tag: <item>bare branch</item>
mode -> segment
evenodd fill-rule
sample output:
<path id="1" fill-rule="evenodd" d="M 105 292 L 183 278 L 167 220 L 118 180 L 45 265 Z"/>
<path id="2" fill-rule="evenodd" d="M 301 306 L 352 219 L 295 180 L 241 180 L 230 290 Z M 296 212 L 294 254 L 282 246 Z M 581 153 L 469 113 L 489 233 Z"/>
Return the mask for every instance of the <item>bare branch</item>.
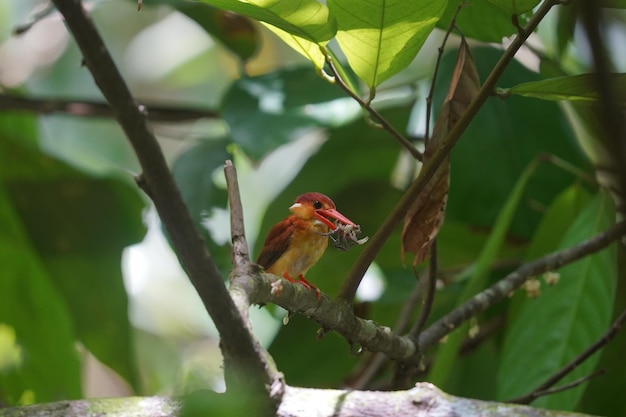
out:
<path id="1" fill-rule="evenodd" d="M 419 383 L 410 390 L 389 392 L 379 391 L 362 391 L 287 387 L 283 401 L 276 413 L 275 417 L 352 417 L 368 415 L 368 417 L 411 416 L 522 417 L 573 417 L 574 413 L 550 410 L 542 410 L 522 405 L 504 404 L 453 396 L 445 393 L 429 383 Z M 165 417 L 179 417 L 184 403 L 179 397 L 132 397 L 130 398 L 99 398 L 83 400 L 36 404 L 32 406 L 0 409 L 0 417 L 22 417 L 26 414 L 30 417 L 83 417 L 91 410 L 97 410 L 97 414 L 102 417 L 120 416 L 122 409 L 124 414 L 139 417 L 151 417 L 157 415 Z M 225 394 L 213 394 L 213 398 L 218 399 Z M 583 413 L 575 416 L 584 417 Z"/>
<path id="2" fill-rule="evenodd" d="M 110 118 L 115 116 L 108 103 L 85 100 L 67 100 L 45 99 L 37 99 L 13 96 L 13 95 L 0 93 L 0 110 L 9 110 L 26 111 L 38 114 L 51 114 L 58 113 L 81 117 L 105 117 Z M 182 107 L 165 106 L 154 104 L 140 104 L 142 111 L 148 120 L 156 122 L 179 122 L 192 121 L 203 118 L 219 118 L 217 111 Z"/>
<path id="3" fill-rule="evenodd" d="M 158 143 L 147 124 L 145 116 L 129 91 L 100 36 L 78 0 L 52 0 L 64 18 L 83 55 L 85 64 L 108 102 L 115 117 L 125 132 L 136 153 L 143 170 L 141 177 L 143 185 L 153 200 L 162 221 L 167 230 L 180 261 L 221 335 L 221 346 L 224 356 L 227 381 L 231 378 L 245 378 L 252 389 L 265 393 L 268 399 L 271 386 L 281 378 L 260 353 L 258 342 L 253 336 L 226 289 L 218 269 L 196 228 L 170 172 Z M 279 400 L 279 394 L 272 400 Z"/>
<path id="4" fill-rule="evenodd" d="M 415 353 L 415 345 L 410 339 L 393 334 L 390 329 L 379 325 L 370 320 L 364 320 L 354 315 L 351 305 L 341 300 L 333 300 L 327 295 L 322 292 L 319 300 L 315 293 L 296 283 L 292 283 L 272 274 L 241 276 L 231 284 L 231 290 L 246 293 L 251 303 L 256 304 L 272 303 L 280 306 L 293 313 L 299 313 L 318 322 L 324 330 L 332 330 L 336 331 L 346 338 L 349 343 L 372 352 L 383 352 L 391 358 L 404 361 Z M 276 291 L 277 286 L 280 290 Z"/>
<path id="5" fill-rule="evenodd" d="M 437 249 L 437 243 L 435 239 L 430 249 L 430 264 L 427 277 L 424 281 L 425 283 L 425 290 L 424 299 L 420 313 L 414 325 L 409 333 L 409 337 L 417 341 L 422 330 L 430 315 L 434 301 L 436 289 L 437 272 L 438 268 Z"/>
<path id="6" fill-rule="evenodd" d="M 519 399 L 515 399 L 511 401 L 507 401 L 508 403 L 527 404 L 540 397 L 554 394 L 562 392 L 576 387 L 598 376 L 602 375 L 606 373 L 606 369 L 600 369 L 595 371 L 590 374 L 577 379 L 571 382 L 557 387 L 549 388 L 542 390 L 537 390 L 528 395 L 528 398 L 524 397 Z"/>
<path id="7" fill-rule="evenodd" d="M 231 225 L 231 234 L 233 247 L 232 252 L 232 262 L 235 271 L 241 271 L 250 272 L 250 262 L 249 249 L 245 235 L 243 211 L 240 195 L 238 181 L 235 167 L 229 159 L 225 164 L 224 170 L 228 191 Z"/>
<path id="8" fill-rule="evenodd" d="M 563 266 L 604 248 L 626 233 L 626 222 L 622 222 L 595 236 L 577 245 L 545 256 L 522 266 L 489 288 L 479 293 L 462 305 L 437 321 L 420 335 L 418 348 L 411 337 L 395 335 L 389 328 L 383 327 L 369 320 L 362 319 L 355 316 L 350 305 L 343 299 L 332 300 L 328 295 L 322 293 L 319 300 L 314 292 L 306 290 L 302 285 L 294 284 L 272 274 L 255 274 L 239 276 L 231 285 L 231 293 L 245 294 L 245 300 L 255 304 L 274 303 L 294 313 L 300 313 L 318 322 L 324 330 L 334 330 L 341 334 L 349 343 L 372 352 L 383 352 L 389 357 L 407 367 L 406 372 L 410 374 L 411 368 L 419 364 L 424 352 L 438 343 L 440 339 L 474 316 L 501 301 L 518 288 L 530 277 L 548 271 L 554 271 Z"/>
<path id="9" fill-rule="evenodd" d="M 349 273 L 337 296 L 348 301 L 353 301 L 357 289 L 367 269 L 401 220 L 413 202 L 423 190 L 463 133 L 494 89 L 498 80 L 519 49 L 552 7 L 560 3 L 560 0 L 545 0 L 527 23 L 524 34 L 518 34 L 511 43 L 493 69 L 476 96 L 469 105 L 464 113 L 447 134 L 441 145 L 426 164 L 422 168 L 419 175 L 402 197 L 365 248 Z"/>

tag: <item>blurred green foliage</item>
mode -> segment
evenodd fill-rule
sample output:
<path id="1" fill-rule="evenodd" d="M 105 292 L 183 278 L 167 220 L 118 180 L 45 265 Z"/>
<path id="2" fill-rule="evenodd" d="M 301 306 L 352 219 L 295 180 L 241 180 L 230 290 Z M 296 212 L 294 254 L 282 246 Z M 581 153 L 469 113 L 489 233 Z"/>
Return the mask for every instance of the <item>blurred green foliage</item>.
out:
<path id="1" fill-rule="evenodd" d="M 206 222 L 226 209 L 226 195 L 220 173 L 225 159 L 234 157 L 251 189 L 252 200 L 262 201 L 263 220 L 250 229 L 261 231 L 251 252 L 256 255 L 270 226 L 283 218 L 296 195 L 315 190 L 330 195 L 342 213 L 360 224 L 365 235 L 373 235 L 420 169 L 385 130 L 379 129 L 337 85 L 320 76 L 320 53 L 327 50 L 348 60 L 337 62 L 361 97 L 377 96 L 372 105 L 400 132 L 421 146 L 424 85 L 428 87 L 434 63 L 414 58 L 420 48 L 438 48 L 443 30 L 447 28 L 460 1 L 436 2 L 427 22 L 390 8 L 403 2 L 388 2 L 373 14 L 404 17 L 420 28 L 407 38 L 391 36 L 365 52 L 354 46 L 375 32 L 383 36 L 398 34 L 391 20 L 361 21 L 357 13 L 333 13 L 343 2 L 307 1 L 296 11 L 286 1 L 265 7 L 263 2 L 226 0 L 145 2 L 139 14 L 134 2 L 118 0 L 96 3 L 90 11 L 137 100 L 145 104 L 210 110 L 215 116 L 183 123 L 152 122 L 182 194 L 226 280 L 230 262 L 229 245 Z M 112 120 L 64 114 L 44 115 L 43 106 L 39 115 L 5 109 L 0 118 L 0 403 L 12 405 L 82 397 L 85 389 L 86 350 L 123 379 L 136 394 L 185 393 L 200 386 L 219 387 L 219 354 L 212 330 L 195 328 L 179 316 L 166 318 L 179 324 L 179 332 L 162 331 L 155 315 L 129 319 L 129 304 L 142 302 L 123 285 L 121 251 L 144 238 L 146 199 L 132 182 L 139 167 L 120 129 Z M 616 215 L 609 196 L 583 179 L 598 161 L 585 153 L 595 135 L 580 133 L 587 113 L 565 112 L 555 98 L 595 98 L 590 76 L 583 76 L 584 84 L 567 72 L 574 66 L 589 73 L 587 57 L 572 46 L 583 42 L 575 36 L 575 7 L 555 10 L 559 24 L 542 26 L 537 39 L 546 49 L 538 56 L 560 79 L 535 71 L 533 60 L 511 62 L 498 85 L 513 95 L 488 99 L 451 154 L 451 181 L 446 220 L 438 237 L 440 282 L 430 323 L 479 289 L 496 281 L 522 262 L 577 243 L 609 227 Z M 448 393 L 500 401 L 530 391 L 604 333 L 616 309 L 623 307 L 624 284 L 618 281 L 619 251 L 612 247 L 559 270 L 562 282 L 542 289 L 542 296 L 530 300 L 523 291 L 474 319 L 473 327 L 496 321 L 502 324 L 474 350 L 458 350 L 469 337 L 457 331 L 456 346 L 429 351 L 425 363 L 444 370 L 429 375 Z M 54 12 L 17 38 L 6 29 L 30 22 L 33 4 L 0 2 L 3 43 L 20 42 L 26 52 L 43 42 L 34 35 L 49 37 L 43 45 L 52 57 L 31 66 L 17 54 L 9 62 L 27 76 L 15 85 L 0 76 L 1 93 L 34 99 L 101 100 L 61 22 L 49 27 Z M 284 312 L 269 305 L 259 312 L 265 334 L 277 333 L 268 348 L 290 385 L 340 388 L 358 379 L 371 357 L 332 332 L 317 340 L 317 325 L 299 315 L 280 325 Z M 610 370 L 607 376 L 537 402 L 538 406 L 618 416 L 626 409 L 624 396 L 603 397 L 624 382 L 618 342 L 583 365 L 570 379 L 591 373 L 598 363 Z M 417 281 L 412 270 L 401 261 L 399 230 L 393 234 L 376 259 L 382 286 L 380 294 L 358 305 L 362 315 L 392 329 Z M 514 7 L 522 24 L 537 1 L 512 2 L 475 0 L 462 9 L 455 23 L 464 35 L 476 41 L 496 43 L 517 32 L 509 14 Z M 357 246 L 346 252 L 331 249 L 306 277 L 332 296 L 363 249 Z M 201 393 L 187 402 L 186 415 L 243 415 L 252 412 L 245 403 L 224 395 Z M 435 115 L 448 90 L 456 56 L 454 49 L 443 55 L 433 98 Z M 471 47 L 481 80 L 485 80 L 503 51 L 483 43 Z M 258 22 L 278 27 L 294 46 L 319 47 L 311 65 Z M 210 341 L 206 360 L 190 363 L 192 340 Z M 371 380 L 371 388 L 387 387 L 393 367 L 391 363 Z M 573 171 L 539 161 L 547 153 L 577 168 Z M 283 145 L 294 146 L 282 161 L 274 159 Z M 367 32 L 362 39 L 348 39 L 358 28 Z M 165 300 L 152 300 L 166 316 Z M 385 55 L 380 45 L 387 45 L 398 54 Z M 612 25 L 624 37 L 623 20 Z M 186 298 L 178 304 L 183 311 L 192 301 Z M 275 178 L 293 178 L 285 187 Z M 147 287 L 162 282 L 149 277 Z M 160 297 L 174 298 L 176 293 L 160 293 Z"/>

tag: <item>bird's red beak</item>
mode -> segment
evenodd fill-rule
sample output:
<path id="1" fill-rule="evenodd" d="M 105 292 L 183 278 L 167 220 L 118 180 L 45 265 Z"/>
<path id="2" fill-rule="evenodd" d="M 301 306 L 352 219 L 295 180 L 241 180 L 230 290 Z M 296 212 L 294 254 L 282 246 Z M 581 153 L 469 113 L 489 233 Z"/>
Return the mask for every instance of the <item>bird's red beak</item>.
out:
<path id="1" fill-rule="evenodd" d="M 335 209 L 319 209 L 315 211 L 316 217 L 321 221 L 327 225 L 331 230 L 336 230 L 337 226 L 331 221 L 328 219 L 334 219 L 338 221 L 347 225 L 352 225 L 356 224 Z"/>

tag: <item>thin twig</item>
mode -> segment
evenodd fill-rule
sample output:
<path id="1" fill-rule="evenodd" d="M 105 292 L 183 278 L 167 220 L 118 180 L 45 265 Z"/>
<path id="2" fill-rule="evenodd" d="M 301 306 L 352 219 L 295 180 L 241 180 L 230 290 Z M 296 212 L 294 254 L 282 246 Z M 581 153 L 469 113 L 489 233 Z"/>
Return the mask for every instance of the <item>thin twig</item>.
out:
<path id="1" fill-rule="evenodd" d="M 462 356 L 468 355 L 479 347 L 484 342 L 490 338 L 504 327 L 506 321 L 503 315 L 498 315 L 493 317 L 486 322 L 481 324 L 478 333 L 472 337 L 466 337 L 459 350 L 459 354 Z M 404 386 L 410 385 L 411 381 L 414 381 L 428 374 L 433 364 L 433 358 L 432 356 L 423 360 L 418 369 L 412 369 L 407 379 L 408 384 Z"/>
<path id="2" fill-rule="evenodd" d="M 432 110 L 432 105 L 437 76 L 444 51 L 446 45 L 449 37 L 452 31 L 456 26 L 456 20 L 461 9 L 469 4 L 464 2 L 460 2 L 457 7 L 451 20 L 441 45 L 438 49 L 438 53 L 433 74 L 433 78 L 430 87 L 429 93 L 426 99 L 426 122 L 424 140 L 425 145 L 428 145 L 430 138 L 430 122 Z"/>
<path id="3" fill-rule="evenodd" d="M 84 57 L 83 61 L 109 104 L 118 122 L 126 134 L 140 162 L 143 172 L 141 176 L 144 188 L 148 190 L 180 261 L 220 333 L 222 350 L 225 361 L 225 374 L 228 385 L 234 379 L 243 382 L 242 377 L 254 391 L 265 393 L 265 398 L 271 401 L 267 409 L 274 408 L 282 392 L 278 390 L 276 396 L 272 398 L 268 388 L 280 384 L 281 376 L 268 362 L 258 341 L 252 334 L 225 287 L 220 273 L 196 228 L 172 176 L 156 139 L 149 128 L 144 114 L 136 103 L 99 34 L 78 0 L 53 0 L 58 10 L 62 14 Z"/>
<path id="4" fill-rule="evenodd" d="M 552 387 L 565 376 L 570 373 L 578 366 L 603 347 L 616 336 L 626 322 L 626 310 L 623 310 L 620 314 L 614 321 L 607 331 L 597 340 L 579 355 L 549 378 L 542 384 L 530 393 L 506 402 L 522 404 L 528 404 L 540 396 L 541 396 Z"/>
<path id="5" fill-rule="evenodd" d="M 392 137 L 396 139 L 400 145 L 410 152 L 415 159 L 422 161 L 423 157 L 422 153 L 406 138 L 391 125 L 376 109 L 372 107 L 370 103 L 364 100 L 355 93 L 345 82 L 341 77 L 336 67 L 330 54 L 326 54 L 326 61 L 336 82 L 342 90 L 343 90 L 366 110 L 376 122 L 380 123 L 383 129 L 388 131 Z"/>
<path id="6" fill-rule="evenodd" d="M 236 271 L 249 271 L 250 260 L 249 249 L 245 235 L 244 219 L 238 181 L 235 167 L 230 160 L 227 160 L 224 167 L 225 178 L 227 184 L 230 213 L 232 247 L 232 262 L 233 266 Z"/>
<path id="7" fill-rule="evenodd" d="M 37 99 L 21 97 L 0 93 L 0 110 L 9 110 L 26 111 L 41 114 L 51 114 L 58 113 L 81 117 L 102 117 L 113 118 L 114 114 L 108 103 L 84 100 Z M 221 117 L 216 111 L 182 107 L 178 107 L 148 104 L 140 104 L 140 105 L 148 120 L 155 122 L 179 122 L 192 121 L 204 118 L 212 119 Z"/>
<path id="8" fill-rule="evenodd" d="M 596 188 L 600 187 L 599 186 L 598 181 L 591 175 L 579 167 L 553 154 L 544 154 L 539 156 L 541 161 L 549 163 L 565 172 L 569 173 L 579 179 Z"/>
<path id="9" fill-rule="evenodd" d="M 440 339 L 474 316 L 506 298 L 523 284 L 529 277 L 557 269 L 604 248 L 626 233 L 626 222 L 619 222 L 605 231 L 577 245 L 550 254 L 531 262 L 525 264 L 490 287 L 475 295 L 466 302 L 435 322 L 420 335 L 419 342 L 419 351 L 423 353 L 428 349 L 438 343 Z"/>
<path id="10" fill-rule="evenodd" d="M 423 166 L 418 177 L 404 194 L 364 249 L 350 271 L 339 292 L 338 297 L 351 302 L 354 298 L 357 289 L 366 271 L 402 219 L 413 202 L 426 186 L 443 161 L 449 154 L 463 133 L 494 89 L 498 80 L 519 49 L 552 7 L 560 3 L 560 0 L 545 0 L 529 20 L 526 26 L 524 35 L 517 35 L 506 50 L 489 75 L 478 93 L 446 136 L 441 145 L 429 160 Z"/>
<path id="11" fill-rule="evenodd" d="M 362 371 L 359 372 L 357 378 L 349 384 L 350 389 L 355 390 L 363 390 L 369 388 L 372 381 L 389 361 L 388 357 L 383 353 L 377 352 L 370 357 L 370 361 L 366 364 Z"/>
<path id="12" fill-rule="evenodd" d="M 436 283 L 438 272 L 437 245 L 437 240 L 435 238 L 430 249 L 430 261 L 428 274 L 425 283 L 425 291 L 423 304 L 418 317 L 408 336 L 417 341 L 419 339 L 419 335 L 424 327 L 430 315 L 434 301 L 436 290 Z"/>
<path id="13" fill-rule="evenodd" d="M 602 368 L 602 369 L 597 370 L 590 374 L 577 379 L 569 383 L 556 387 L 535 391 L 528 396 L 532 398 L 523 398 L 518 401 L 514 400 L 510 401 L 507 401 L 507 403 L 528 404 L 536 399 L 540 397 L 554 394 L 562 392 L 576 387 L 586 382 L 591 379 L 606 373 L 606 369 Z"/>
<path id="14" fill-rule="evenodd" d="M 16 27 L 13 31 L 14 35 L 21 35 L 25 33 L 31 29 L 34 25 L 48 16 L 56 10 L 54 8 L 51 2 L 42 9 L 34 13 L 31 17 L 30 22 L 22 24 Z"/>

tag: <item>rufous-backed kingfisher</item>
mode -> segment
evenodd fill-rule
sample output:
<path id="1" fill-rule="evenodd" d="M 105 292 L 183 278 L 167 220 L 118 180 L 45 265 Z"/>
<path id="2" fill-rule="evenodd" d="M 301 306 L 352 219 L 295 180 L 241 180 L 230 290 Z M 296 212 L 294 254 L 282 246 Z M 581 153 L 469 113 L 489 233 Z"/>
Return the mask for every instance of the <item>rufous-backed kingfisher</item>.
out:
<path id="1" fill-rule="evenodd" d="M 315 290 L 319 299 L 319 289 L 304 278 L 304 274 L 321 258 L 328 245 L 328 236 L 339 227 L 333 221 L 348 225 L 356 226 L 352 221 L 337 211 L 334 203 L 330 198 L 323 194 L 315 192 L 310 192 L 297 197 L 293 205 L 289 208 L 292 214 L 273 226 L 269 232 L 257 260 L 258 264 L 264 268 L 266 272 L 283 277 L 289 281 L 300 283 L 306 287 Z"/>

